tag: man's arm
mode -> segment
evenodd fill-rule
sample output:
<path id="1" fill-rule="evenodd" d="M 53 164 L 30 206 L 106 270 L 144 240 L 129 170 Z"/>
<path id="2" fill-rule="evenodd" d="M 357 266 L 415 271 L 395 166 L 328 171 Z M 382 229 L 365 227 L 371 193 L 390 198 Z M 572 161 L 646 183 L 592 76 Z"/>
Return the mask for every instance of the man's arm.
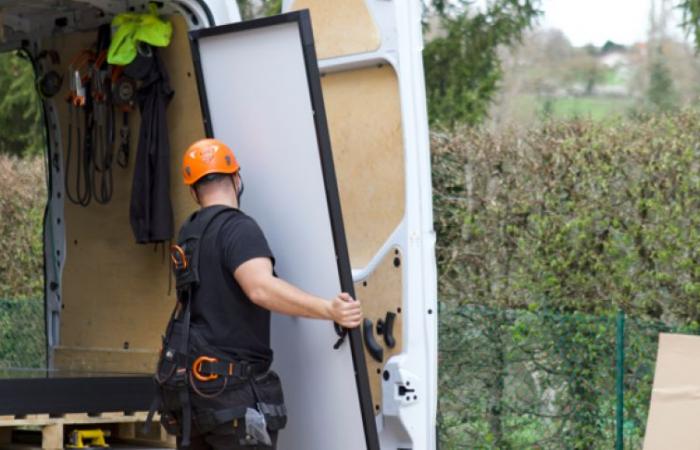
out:
<path id="1" fill-rule="evenodd" d="M 272 264 L 269 258 L 260 257 L 249 260 L 239 266 L 233 273 L 234 277 L 251 301 L 261 307 L 282 314 L 312 318 L 332 320 L 347 328 L 355 328 L 361 323 L 362 315 L 360 303 L 344 292 L 340 294 L 334 299 L 330 301 L 311 295 L 273 275 Z"/>

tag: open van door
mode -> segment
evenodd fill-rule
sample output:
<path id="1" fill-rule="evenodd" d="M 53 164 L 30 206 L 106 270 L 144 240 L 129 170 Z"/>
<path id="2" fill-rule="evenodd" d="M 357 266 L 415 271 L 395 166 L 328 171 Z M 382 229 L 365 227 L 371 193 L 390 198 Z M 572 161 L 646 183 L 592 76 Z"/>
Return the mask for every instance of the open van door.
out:
<path id="1" fill-rule="evenodd" d="M 332 298 L 342 291 L 355 295 L 316 57 L 310 19 L 308 11 L 299 11 L 273 17 L 190 32 L 195 67 L 207 136 L 224 140 L 237 154 L 245 187 L 241 208 L 256 219 L 265 233 L 276 258 L 276 272 L 282 278 L 317 296 Z M 333 348 L 339 336 L 328 322 L 274 315 L 271 327 L 275 369 L 281 376 L 290 417 L 286 430 L 280 434 L 280 450 L 380 449 L 360 330 L 349 331 L 347 342 Z"/>
<path id="2" fill-rule="evenodd" d="M 280 435 L 280 448 L 289 450 L 348 449 L 434 450 L 437 397 L 437 299 L 428 130 L 422 62 L 421 2 L 417 0 L 282 0 L 283 10 L 296 13 L 187 33 L 192 30 L 239 21 L 238 8 L 232 0 L 169 0 L 153 3 L 174 25 L 171 44 L 159 50 L 175 93 L 167 109 L 171 150 L 168 172 L 172 181 L 181 175 L 181 151 L 206 134 L 224 139 L 240 157 L 246 190 L 241 207 L 261 224 L 276 255 L 278 275 L 318 295 L 329 298 L 344 290 L 362 301 L 365 320 L 361 331 L 354 331 L 334 350 L 339 337 L 329 323 L 275 316 L 271 327 L 276 369 L 281 375 L 290 412 L 289 425 Z M 146 412 L 153 394 L 152 375 L 174 299 L 166 253 L 134 242 L 129 223 L 129 202 L 133 189 L 134 162 L 112 171 L 114 192 L 110 204 L 78 205 L 66 200 L 66 186 L 77 186 L 76 169 L 68 170 L 72 109 L 66 101 L 72 90 L 66 81 L 57 95 L 42 101 L 46 129 L 47 205 L 44 226 L 46 359 L 36 370 L 6 371 L 0 383 L 0 415 L 46 414 L 48 422 L 67 413 L 87 414 Z M 71 60 L 96 44 L 98 29 L 119 13 L 145 11 L 149 1 L 111 2 L 87 0 L 69 2 L 4 0 L 2 49 L 23 48 L 36 57 L 47 50 L 60 58 L 45 58 L 37 64 L 37 75 L 51 71 L 76 76 Z M 176 224 L 182 223 L 196 207 L 185 184 L 171 182 L 171 196 Z M 128 147 L 136 149 L 141 116 L 136 108 L 121 125 L 129 131 Z M 136 421 L 138 413 L 123 420 Z"/>

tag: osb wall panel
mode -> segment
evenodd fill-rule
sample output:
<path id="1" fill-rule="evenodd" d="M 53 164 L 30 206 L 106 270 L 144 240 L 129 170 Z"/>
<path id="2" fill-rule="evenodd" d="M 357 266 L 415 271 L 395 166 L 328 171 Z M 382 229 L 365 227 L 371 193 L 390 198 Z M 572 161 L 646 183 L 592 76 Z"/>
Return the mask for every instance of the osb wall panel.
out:
<path id="1" fill-rule="evenodd" d="M 158 352 L 154 350 L 93 349 L 65 347 L 61 347 L 60 351 L 56 353 L 55 365 L 61 369 L 73 371 L 95 371 L 117 373 L 149 373 L 153 371 Z"/>
<path id="2" fill-rule="evenodd" d="M 320 59 L 374 51 L 379 48 L 381 41 L 379 30 L 370 13 L 364 0 L 296 0 L 292 6 L 291 10 L 310 9 L 317 55 Z"/>
<path id="3" fill-rule="evenodd" d="M 404 214 L 405 190 L 404 159 L 400 98 L 396 73 L 390 65 L 329 74 L 322 77 L 322 84 L 345 225 L 352 267 L 360 268 L 366 265 L 400 223 Z"/>
<path id="4" fill-rule="evenodd" d="M 149 371 L 142 359 L 152 359 L 153 352 L 160 347 L 160 337 L 174 302 L 174 292 L 169 293 L 169 268 L 163 248 L 155 249 L 153 245 L 136 245 L 129 224 L 130 193 L 138 135 L 139 113 L 134 111 L 131 115 L 131 159 L 128 169 L 114 166 L 114 196 L 108 205 L 99 205 L 93 201 L 86 209 L 65 201 L 66 262 L 62 287 L 61 346 L 56 353 L 56 365 L 91 370 L 120 365 L 123 371 Z M 174 26 L 173 40 L 169 47 L 161 50 L 175 94 L 168 108 L 169 135 L 171 146 L 171 195 L 175 216 L 175 229 L 195 207 L 180 177 L 181 154 L 190 143 L 204 136 L 201 113 L 187 36 L 187 27 L 183 19 L 178 16 L 172 18 Z M 57 38 L 46 46 L 59 50 L 64 73 L 77 48 L 93 43 L 96 33 L 80 33 Z M 68 108 L 64 102 L 58 102 L 65 150 L 67 140 Z M 65 98 L 68 89 L 66 85 L 57 98 Z M 82 358 L 80 349 L 102 349 L 101 351 L 87 350 Z M 122 123 L 120 114 L 117 118 L 117 127 Z M 120 353 L 105 351 L 118 348 Z"/>
<path id="5" fill-rule="evenodd" d="M 376 341 L 383 349 L 383 361 L 379 362 L 373 359 L 365 347 L 365 358 L 367 365 L 373 404 L 377 415 L 381 409 L 382 395 L 382 375 L 384 364 L 393 356 L 401 353 L 403 340 L 402 299 L 402 256 L 397 248 L 386 255 L 371 275 L 365 280 L 355 284 L 355 292 L 358 299 L 362 302 L 363 312 L 366 318 L 372 321 L 374 328 L 374 337 Z M 395 348 L 389 348 L 385 343 L 383 335 L 377 334 L 376 327 L 378 320 L 385 320 L 388 311 L 396 314 L 393 332 L 396 343 Z"/>

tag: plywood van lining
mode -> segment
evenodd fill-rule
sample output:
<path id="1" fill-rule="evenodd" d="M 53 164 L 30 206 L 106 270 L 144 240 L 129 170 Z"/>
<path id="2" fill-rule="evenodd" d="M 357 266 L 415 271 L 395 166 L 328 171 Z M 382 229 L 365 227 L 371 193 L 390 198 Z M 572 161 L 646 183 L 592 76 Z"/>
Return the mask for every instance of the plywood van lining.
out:
<path id="1" fill-rule="evenodd" d="M 129 207 L 133 168 L 133 157 L 128 169 L 114 168 L 114 196 L 108 205 L 90 204 L 86 209 L 65 201 L 66 261 L 63 277 L 63 304 L 60 337 L 61 346 L 56 349 L 55 368 L 76 368 L 93 371 L 106 366 L 122 372 L 148 373 L 152 371 L 156 351 L 160 345 L 160 335 L 174 301 L 174 294 L 169 295 L 169 265 L 161 249 L 135 244 L 129 223 Z M 187 34 L 187 24 L 182 16 L 171 16 L 174 28 L 171 45 L 161 51 L 175 94 L 168 108 L 169 135 L 171 147 L 171 197 L 177 226 L 196 207 L 180 179 L 180 157 L 183 148 L 204 135 L 203 125 Z M 74 33 L 50 40 L 44 45 L 59 51 L 64 66 L 71 60 L 76 49 L 90 45 L 96 37 L 95 33 Z M 136 150 L 140 118 L 137 111 L 130 114 L 132 156 Z M 58 110 L 64 143 L 67 138 L 68 111 L 65 103 L 58 103 Z M 114 349 L 114 352 L 95 352 L 93 348 Z M 65 86 L 57 98 L 66 98 Z M 128 341 L 131 350 L 123 350 L 123 344 Z M 131 353 L 139 357 L 125 357 Z"/>

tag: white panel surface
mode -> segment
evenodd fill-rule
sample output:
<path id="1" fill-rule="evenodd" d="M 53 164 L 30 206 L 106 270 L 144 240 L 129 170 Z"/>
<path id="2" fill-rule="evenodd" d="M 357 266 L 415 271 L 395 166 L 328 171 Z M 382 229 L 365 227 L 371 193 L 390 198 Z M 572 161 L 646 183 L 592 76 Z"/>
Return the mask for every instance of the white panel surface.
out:
<path id="1" fill-rule="evenodd" d="M 267 237 L 277 260 L 276 271 L 280 277 L 315 295 L 330 299 L 341 291 L 311 102 L 298 27 L 296 22 L 199 38 L 199 46 L 203 76 L 214 136 L 232 146 L 241 165 L 245 189 L 241 208 L 257 220 Z M 347 342 L 338 351 L 332 348 L 336 338 L 331 322 L 272 315 L 272 338 L 275 368 L 282 378 L 289 414 L 288 427 L 280 433 L 279 450 L 358 450 L 366 448 L 350 348 Z"/>
<path id="2" fill-rule="evenodd" d="M 383 400 L 382 409 L 376 419 L 381 449 L 409 448 L 419 450 L 434 450 L 436 446 L 436 423 L 438 391 L 438 329 L 437 272 L 435 256 L 435 235 L 433 224 L 429 134 L 422 55 L 423 45 L 422 35 L 424 2 L 419 0 L 364 0 L 382 38 L 381 47 L 375 51 L 325 59 L 319 62 L 321 72 L 335 73 L 390 64 L 398 75 L 401 103 L 405 169 L 405 218 L 366 267 L 355 267 L 355 281 L 360 281 L 373 271 L 387 250 L 397 246 L 402 252 L 403 284 L 403 353 L 386 361 L 385 370 L 389 372 L 391 381 L 383 383 Z M 310 11 L 318 40 L 325 34 L 318 28 L 339 26 L 331 21 L 318 20 L 317 11 L 322 11 L 331 0 L 314 0 Z M 416 403 L 407 403 L 395 394 L 395 379 L 409 379 L 419 398 Z M 297 0 L 283 0 L 283 11 L 289 11 Z M 333 130 L 334 124 L 331 120 L 329 127 Z"/>

